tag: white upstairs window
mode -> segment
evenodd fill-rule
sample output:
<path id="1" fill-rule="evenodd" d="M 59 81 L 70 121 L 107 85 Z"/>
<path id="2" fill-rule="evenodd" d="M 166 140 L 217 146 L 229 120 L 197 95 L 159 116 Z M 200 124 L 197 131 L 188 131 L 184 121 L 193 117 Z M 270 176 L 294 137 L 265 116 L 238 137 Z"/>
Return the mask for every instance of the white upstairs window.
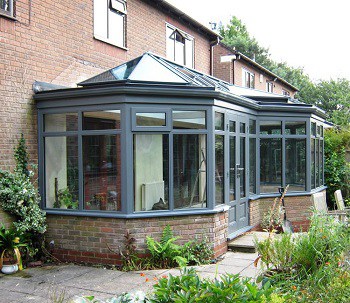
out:
<path id="1" fill-rule="evenodd" d="M 194 39 L 190 36 L 174 27 L 167 25 L 166 30 L 166 50 L 167 58 L 179 64 L 184 65 L 188 67 L 193 68 L 194 44 Z"/>
<path id="2" fill-rule="evenodd" d="M 114 45 L 124 47 L 126 46 L 126 25 L 125 27 L 127 10 L 126 9 L 126 0 L 94 0 L 94 36 L 95 38 Z"/>
<path id="3" fill-rule="evenodd" d="M 0 15 L 5 15 L 10 17 L 14 17 L 14 0 L 0 0 Z"/>

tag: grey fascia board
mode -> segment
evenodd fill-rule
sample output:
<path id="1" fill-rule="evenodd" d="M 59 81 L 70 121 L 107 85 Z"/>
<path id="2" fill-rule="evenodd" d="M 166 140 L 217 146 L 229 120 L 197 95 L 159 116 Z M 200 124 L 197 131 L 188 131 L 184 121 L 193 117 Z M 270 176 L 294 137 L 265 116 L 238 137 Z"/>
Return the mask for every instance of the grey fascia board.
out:
<path id="1" fill-rule="evenodd" d="M 229 93 L 201 87 L 196 88 L 172 87 L 149 87 L 132 85 L 132 86 L 115 87 L 113 86 L 103 87 L 83 88 L 67 89 L 42 92 L 34 95 L 34 99 L 37 101 L 49 101 L 63 99 L 67 99 L 87 97 L 89 98 L 106 96 L 111 95 L 119 95 L 123 94 L 128 95 L 144 95 L 184 97 L 191 98 L 189 97 L 211 98 L 226 101 L 249 108 L 261 111 L 272 111 L 313 113 L 323 118 L 327 118 L 324 112 L 315 106 L 309 106 L 292 104 L 278 105 L 264 105 L 250 99 Z"/>

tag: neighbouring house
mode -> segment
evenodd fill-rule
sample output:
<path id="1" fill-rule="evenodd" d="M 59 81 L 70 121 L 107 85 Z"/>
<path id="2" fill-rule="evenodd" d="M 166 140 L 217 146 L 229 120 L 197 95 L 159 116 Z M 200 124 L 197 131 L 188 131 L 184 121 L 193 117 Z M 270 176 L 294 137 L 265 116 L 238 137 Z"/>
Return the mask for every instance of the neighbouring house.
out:
<path id="1" fill-rule="evenodd" d="M 113 247 L 121 246 L 127 229 L 137 240 L 137 247 L 142 253 L 147 235 L 159 236 L 165 225 L 169 224 L 184 241 L 206 234 L 213 244 L 216 257 L 227 251 L 227 240 L 259 225 L 263 214 L 279 194 L 277 188 L 290 184 L 290 189 L 285 201 L 288 216 L 296 228 L 307 227 L 312 194 L 325 191 L 323 172 L 323 138 L 324 112 L 316 107 L 298 102 L 289 96 L 233 85 L 231 80 L 214 74 L 219 65 L 214 58 L 216 48 L 222 47 L 218 35 L 165 1 L 127 0 L 63 1 L 52 3 L 33 0 L 20 2 L 8 1 L 0 7 L 0 63 L 3 71 L 0 75 L 1 105 L 1 168 L 13 167 L 12 152 L 21 131 L 25 134 L 32 159 L 37 160 L 39 169 L 39 187 L 42 198 L 42 207 L 47 213 L 48 225 L 47 240 L 54 240 L 56 256 L 65 260 L 110 263 L 118 262 L 117 256 L 108 250 L 107 244 Z M 289 85 L 291 96 L 297 90 Z M 282 78 L 274 83 L 283 83 Z M 248 62 L 247 68 L 254 65 Z"/>
<path id="2" fill-rule="evenodd" d="M 230 83 L 237 86 L 268 93 L 272 93 L 294 98 L 298 90 L 297 88 L 248 57 L 234 49 L 220 42 L 214 50 L 213 57 L 214 64 L 213 75 Z"/>

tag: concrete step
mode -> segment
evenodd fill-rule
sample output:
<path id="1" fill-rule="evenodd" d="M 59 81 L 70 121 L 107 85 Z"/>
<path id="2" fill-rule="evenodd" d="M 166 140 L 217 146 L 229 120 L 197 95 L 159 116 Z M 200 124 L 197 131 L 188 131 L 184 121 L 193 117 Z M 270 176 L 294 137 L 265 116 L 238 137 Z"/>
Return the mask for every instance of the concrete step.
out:
<path id="1" fill-rule="evenodd" d="M 253 253 L 257 252 L 254 244 L 254 240 L 256 237 L 259 241 L 269 236 L 267 232 L 262 232 L 252 231 L 254 232 L 249 232 L 242 235 L 228 242 L 228 250 L 239 252 Z"/>

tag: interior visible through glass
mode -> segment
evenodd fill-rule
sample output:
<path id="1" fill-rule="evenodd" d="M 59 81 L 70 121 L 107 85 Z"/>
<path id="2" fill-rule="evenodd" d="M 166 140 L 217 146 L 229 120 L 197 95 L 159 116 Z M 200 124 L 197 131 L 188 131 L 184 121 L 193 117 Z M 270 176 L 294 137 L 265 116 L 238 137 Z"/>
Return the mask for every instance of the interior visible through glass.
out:
<path id="1" fill-rule="evenodd" d="M 78 209 L 79 184 L 78 179 L 78 138 L 75 136 L 69 136 L 67 137 L 62 136 L 58 137 L 45 137 L 45 189 L 46 207 L 49 208 L 74 209 Z"/>
<path id="2" fill-rule="evenodd" d="M 286 184 L 289 184 L 289 191 L 305 191 L 306 183 L 306 139 L 286 139 Z"/>
<path id="3" fill-rule="evenodd" d="M 181 208 L 197 208 L 195 207 L 203 208 L 207 206 L 206 195 L 206 178 L 207 174 L 206 170 L 207 165 L 206 160 L 206 136 L 197 134 L 177 134 L 173 136 L 174 145 L 173 150 L 174 157 L 173 161 L 174 189 L 174 206 L 176 209 Z"/>
<path id="4" fill-rule="evenodd" d="M 84 188 L 84 209 L 89 210 L 116 211 L 121 210 L 121 180 L 120 141 L 120 135 L 96 135 L 94 136 L 83 136 L 83 166 Z"/>
<path id="5" fill-rule="evenodd" d="M 45 114 L 44 117 L 44 131 L 47 132 L 58 132 L 73 131 L 77 131 L 78 129 L 78 114 L 76 113 L 60 113 L 58 114 Z"/>
<path id="6" fill-rule="evenodd" d="M 282 127 L 281 121 L 260 121 L 260 134 L 264 135 L 273 134 L 281 134 L 281 125 Z"/>
<path id="7" fill-rule="evenodd" d="M 83 114 L 83 130 L 99 130 L 116 129 L 120 129 L 120 110 L 105 110 L 107 111 L 85 112 Z"/>
<path id="8" fill-rule="evenodd" d="M 169 152 L 168 135 L 158 134 L 136 134 L 133 139 L 134 145 L 134 195 L 135 211 L 168 210 L 169 206 Z"/>
<path id="9" fill-rule="evenodd" d="M 281 165 L 282 161 L 282 155 L 281 151 L 282 145 L 282 139 L 260 139 L 260 193 L 278 192 L 278 187 L 282 186 L 281 185 L 282 179 L 282 169 Z"/>
<path id="10" fill-rule="evenodd" d="M 222 135 L 215 135 L 215 197 L 216 205 L 219 205 L 224 203 L 224 172 L 225 168 L 224 163 L 224 136 Z"/>
<path id="11" fill-rule="evenodd" d="M 166 113 L 153 113 L 147 112 L 149 113 L 144 112 L 136 113 L 136 125 L 139 126 L 148 126 L 152 127 L 157 126 L 166 126 Z"/>

